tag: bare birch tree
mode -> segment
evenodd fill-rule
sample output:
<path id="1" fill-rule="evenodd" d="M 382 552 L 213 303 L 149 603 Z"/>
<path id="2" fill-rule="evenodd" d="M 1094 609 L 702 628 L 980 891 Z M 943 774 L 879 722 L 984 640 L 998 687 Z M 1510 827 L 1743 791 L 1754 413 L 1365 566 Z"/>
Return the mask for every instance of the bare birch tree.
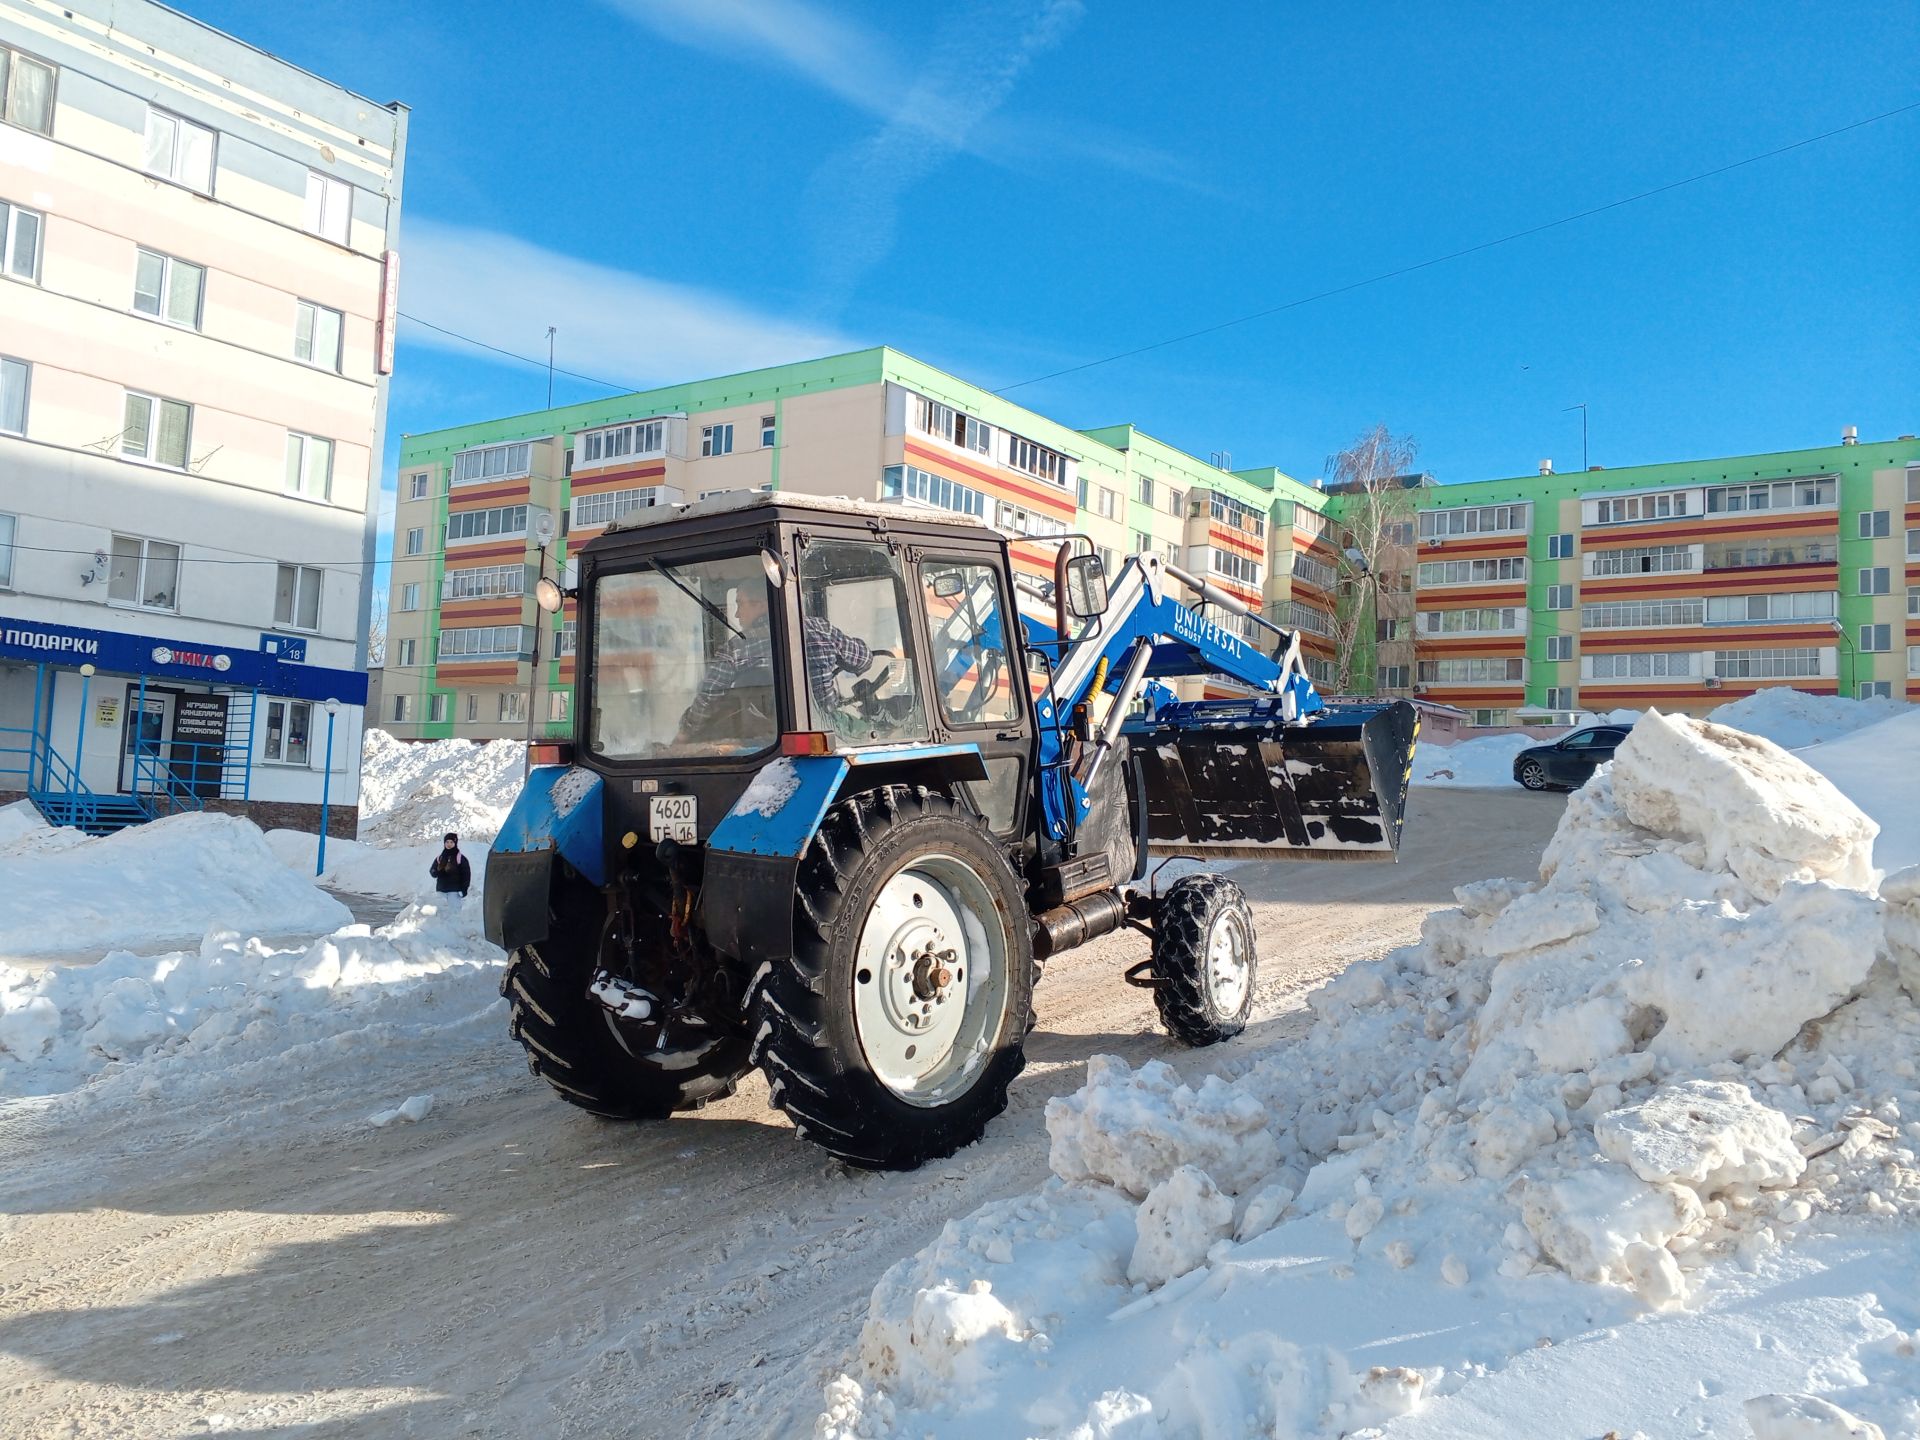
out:
<path id="1" fill-rule="evenodd" d="M 1361 658 L 1372 653 L 1378 666 L 1405 667 L 1405 685 L 1411 686 L 1415 662 L 1412 568 L 1415 549 L 1416 489 L 1426 480 L 1413 471 L 1418 443 L 1410 436 L 1392 434 L 1384 424 L 1377 424 L 1327 461 L 1327 490 L 1340 498 L 1335 508 L 1341 526 L 1333 632 L 1336 691 L 1354 694 Z M 1366 676 L 1370 689 L 1376 676 Z"/>

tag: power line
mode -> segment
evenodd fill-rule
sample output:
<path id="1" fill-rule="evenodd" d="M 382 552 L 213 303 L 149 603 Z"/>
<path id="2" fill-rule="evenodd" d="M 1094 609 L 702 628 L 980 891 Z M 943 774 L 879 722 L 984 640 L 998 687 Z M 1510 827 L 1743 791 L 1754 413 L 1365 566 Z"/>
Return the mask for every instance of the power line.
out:
<path id="1" fill-rule="evenodd" d="M 433 323 L 402 310 L 400 317 L 405 320 L 482 349 L 546 370 L 550 368 L 548 361 L 526 356 Z M 564 375 L 617 392 L 629 392 L 641 390 L 641 386 L 612 382 L 562 368 L 555 367 L 553 373 Z"/>
<path id="2" fill-rule="evenodd" d="M 994 392 L 1001 394 L 1066 376 L 1202 337 L 1434 267 L 1555 229 L 1753 165 L 1879 122 L 1920 109 L 1920 102 L 1914 102 L 1674 181 L 1457 250 L 1341 285 L 1221 322 L 1005 386 Z"/>

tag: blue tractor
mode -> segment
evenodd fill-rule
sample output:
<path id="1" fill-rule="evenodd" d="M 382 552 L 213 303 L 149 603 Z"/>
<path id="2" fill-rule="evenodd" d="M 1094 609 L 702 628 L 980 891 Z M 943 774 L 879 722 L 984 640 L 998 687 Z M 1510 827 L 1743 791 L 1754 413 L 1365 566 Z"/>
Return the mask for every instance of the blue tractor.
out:
<path id="1" fill-rule="evenodd" d="M 1417 717 L 1407 703 L 1326 706 L 1303 672 L 1298 635 L 1274 628 L 1225 591 L 1152 555 L 1132 556 L 1109 582 L 1098 556 L 1055 541 L 1051 582 L 1016 575 L 1006 538 L 969 517 L 863 502 L 755 492 L 633 513 L 587 545 L 579 558 L 575 739 L 536 749 L 526 785 L 489 857 L 483 893 L 487 935 L 512 955 L 502 990 L 532 1069 L 565 1100 L 604 1117 L 654 1120 L 725 1097 L 756 1066 L 800 1134 L 856 1167 L 909 1169 L 972 1142 L 1004 1107 L 1033 1022 L 1033 988 L 1045 959 L 1126 925 L 1150 937 L 1150 955 L 1126 977 L 1152 989 L 1165 1027 L 1186 1044 L 1208 1045 L 1240 1033 L 1253 1003 L 1256 929 L 1240 889 L 1215 873 L 1144 885 L 1151 855 L 1392 860 L 1398 847 Z M 1249 698 L 1176 702 L 1167 678 L 1228 676 Z M 558 608 L 560 592 L 543 582 L 542 606 Z M 1020 612 L 1051 604 L 1050 625 Z"/>

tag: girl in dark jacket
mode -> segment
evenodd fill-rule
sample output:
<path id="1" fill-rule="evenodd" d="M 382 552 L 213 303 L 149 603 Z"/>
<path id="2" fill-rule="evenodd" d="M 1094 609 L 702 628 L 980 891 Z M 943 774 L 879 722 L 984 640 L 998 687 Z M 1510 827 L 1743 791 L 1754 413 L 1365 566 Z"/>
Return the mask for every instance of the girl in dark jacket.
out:
<path id="1" fill-rule="evenodd" d="M 439 893 L 458 893 L 464 897 L 469 891 L 471 880 L 471 869 L 468 859 L 460 852 L 457 832 L 448 832 L 444 837 L 442 851 L 430 865 L 430 874 L 436 879 L 436 888 Z"/>

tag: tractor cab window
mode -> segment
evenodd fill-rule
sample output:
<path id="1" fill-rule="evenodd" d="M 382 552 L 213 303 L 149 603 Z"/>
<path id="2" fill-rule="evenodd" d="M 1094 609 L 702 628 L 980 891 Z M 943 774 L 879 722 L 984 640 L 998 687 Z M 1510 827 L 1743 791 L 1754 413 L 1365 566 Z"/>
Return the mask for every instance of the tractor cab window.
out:
<path id="1" fill-rule="evenodd" d="M 591 741 L 595 752 L 612 759 L 650 759 L 751 754 L 771 747 L 779 734 L 772 665 L 768 583 L 758 550 L 740 556 L 680 562 L 657 559 L 644 568 L 601 577 L 594 591 Z"/>
<path id="2" fill-rule="evenodd" d="M 1002 597 L 994 568 L 981 564 L 934 560 L 921 565 L 923 600 L 927 613 L 935 691 L 949 722 L 958 725 L 989 724 L 1002 725 L 1019 719 L 1020 711 L 1007 654 Z"/>
<path id="3" fill-rule="evenodd" d="M 814 726 L 854 745 L 924 739 L 928 731 L 912 655 L 905 586 L 898 557 L 881 544 L 817 540 L 802 550 L 799 571 L 804 666 Z"/>

